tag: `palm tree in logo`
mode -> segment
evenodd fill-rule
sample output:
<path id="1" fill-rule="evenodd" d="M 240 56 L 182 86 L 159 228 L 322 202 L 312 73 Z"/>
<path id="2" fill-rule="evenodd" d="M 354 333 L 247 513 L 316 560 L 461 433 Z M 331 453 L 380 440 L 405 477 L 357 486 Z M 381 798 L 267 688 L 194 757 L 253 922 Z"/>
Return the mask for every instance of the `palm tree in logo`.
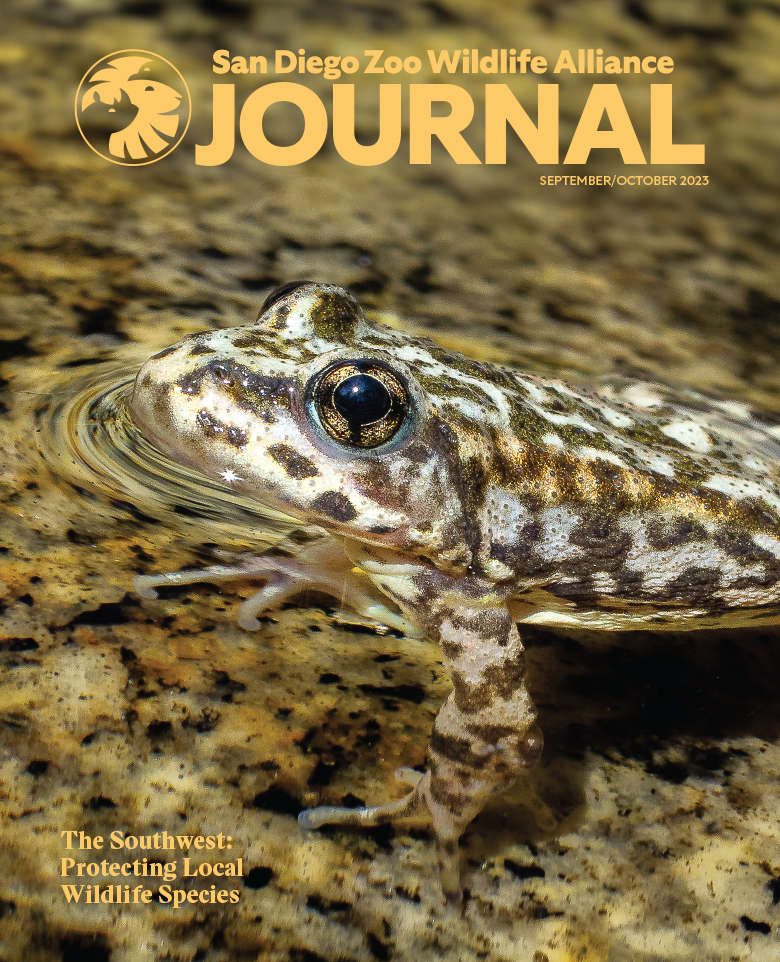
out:
<path id="1" fill-rule="evenodd" d="M 91 77 L 89 83 L 98 83 L 84 94 L 81 107 L 83 111 L 98 99 L 105 104 L 114 104 L 120 102 L 124 93 L 137 110 L 137 114 L 130 124 L 109 136 L 109 150 L 112 155 L 123 158 L 127 155 L 133 160 L 142 160 L 168 147 L 170 143 L 161 137 L 158 131 L 170 138 L 175 135 L 179 122 L 178 115 L 170 112 L 178 109 L 182 96 L 167 84 L 147 79 L 129 79 L 146 64 L 152 62 L 149 58 L 138 56 L 126 56 L 110 61 L 109 66 L 98 71 Z"/>

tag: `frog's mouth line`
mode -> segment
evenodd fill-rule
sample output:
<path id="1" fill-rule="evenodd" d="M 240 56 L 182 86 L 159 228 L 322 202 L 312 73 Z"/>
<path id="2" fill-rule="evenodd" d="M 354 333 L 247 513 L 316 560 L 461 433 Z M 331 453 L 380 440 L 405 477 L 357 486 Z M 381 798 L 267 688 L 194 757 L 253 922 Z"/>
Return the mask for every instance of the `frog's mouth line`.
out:
<path id="1" fill-rule="evenodd" d="M 197 437 L 193 438 L 193 444 L 176 442 L 183 436 L 171 428 L 170 434 L 161 428 L 156 420 L 148 418 L 142 405 L 134 404 L 131 397 L 129 408 L 131 418 L 136 427 L 173 467 L 184 466 L 205 481 L 215 483 L 233 496 L 239 494 L 269 512 L 276 513 L 292 522 L 301 521 L 323 527 L 334 535 L 383 547 L 394 537 L 402 536 L 413 525 L 409 523 L 389 525 L 376 525 L 374 530 L 356 532 L 354 523 L 355 515 L 354 508 L 331 492 L 314 499 L 309 507 L 296 504 L 284 479 L 264 483 L 262 503 L 255 500 L 252 485 L 244 484 L 238 472 L 232 475 L 230 471 L 204 471 L 202 461 L 197 454 Z"/>

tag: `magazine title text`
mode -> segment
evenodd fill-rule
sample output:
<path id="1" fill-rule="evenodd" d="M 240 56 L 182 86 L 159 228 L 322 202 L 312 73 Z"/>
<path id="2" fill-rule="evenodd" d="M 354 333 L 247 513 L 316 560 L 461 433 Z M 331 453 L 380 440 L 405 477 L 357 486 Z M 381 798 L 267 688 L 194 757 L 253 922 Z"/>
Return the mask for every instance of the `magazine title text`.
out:
<path id="1" fill-rule="evenodd" d="M 593 150 L 618 150 L 624 164 L 688 165 L 705 163 L 705 145 L 673 142 L 673 85 L 667 81 L 650 83 L 645 111 L 649 111 L 649 144 L 641 144 L 617 82 L 592 83 L 569 145 L 560 144 L 559 83 L 538 82 L 535 102 L 520 102 L 507 82 L 513 75 L 606 76 L 643 75 L 657 82 L 673 72 L 674 58 L 665 54 L 619 56 L 606 53 L 603 48 L 563 50 L 552 61 L 530 48 L 477 49 L 427 50 L 426 57 L 387 55 L 384 50 L 367 49 L 360 55 L 315 56 L 302 48 L 248 56 L 220 49 L 213 54 L 212 71 L 226 79 L 212 85 L 213 136 L 210 145 L 195 145 L 196 164 L 217 167 L 232 157 L 236 141 L 236 82 L 226 82 L 231 75 L 257 74 L 260 84 L 246 97 L 238 113 L 238 133 L 246 149 L 257 159 L 272 166 L 292 166 L 306 162 L 321 150 L 330 132 L 334 148 L 343 159 L 357 166 L 377 166 L 396 156 L 406 135 L 409 164 L 431 164 L 434 139 L 439 142 L 456 164 L 506 164 L 509 127 L 538 165 L 586 165 Z M 373 143 L 362 143 L 356 130 L 356 83 L 334 82 L 328 104 L 306 83 L 292 82 L 292 75 L 314 82 L 341 80 L 355 74 L 378 77 L 378 133 Z M 297 108 L 303 118 L 303 131 L 296 143 L 280 145 L 267 138 L 263 122 L 267 110 L 279 103 Z M 464 134 L 476 115 L 475 99 L 463 85 L 447 82 L 453 75 L 485 74 L 484 97 L 477 98 L 484 126 L 484 152 L 481 158 Z M 407 85 L 391 81 L 403 74 L 413 78 Z M 284 80 L 263 81 L 268 74 L 286 76 Z"/>

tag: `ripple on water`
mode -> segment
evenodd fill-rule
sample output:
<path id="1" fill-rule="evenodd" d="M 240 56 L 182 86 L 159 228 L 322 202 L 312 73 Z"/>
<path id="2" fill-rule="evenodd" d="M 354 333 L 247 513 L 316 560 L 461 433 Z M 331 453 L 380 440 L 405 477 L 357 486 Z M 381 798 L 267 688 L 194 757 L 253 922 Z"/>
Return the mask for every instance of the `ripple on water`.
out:
<path id="1" fill-rule="evenodd" d="M 108 507 L 159 521 L 179 530 L 198 528 L 200 538 L 206 537 L 228 548 L 247 544 L 249 534 L 252 546 L 275 543 L 301 524 L 199 474 L 195 470 L 172 461 L 148 441 L 129 416 L 128 405 L 135 372 L 124 365 L 113 365 L 79 376 L 54 393 L 36 398 L 33 408 L 40 459 L 47 465 L 53 484 L 68 485 L 75 496 L 96 497 Z"/>

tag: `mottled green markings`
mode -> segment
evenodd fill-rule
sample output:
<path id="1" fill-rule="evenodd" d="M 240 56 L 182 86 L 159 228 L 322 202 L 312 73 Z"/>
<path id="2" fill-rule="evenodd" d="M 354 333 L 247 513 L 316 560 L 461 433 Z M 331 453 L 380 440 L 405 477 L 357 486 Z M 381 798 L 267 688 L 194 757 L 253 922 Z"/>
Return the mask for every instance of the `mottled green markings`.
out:
<path id="1" fill-rule="evenodd" d="M 312 510 L 336 521 L 344 523 L 354 520 L 357 516 L 357 511 L 348 497 L 340 492 L 332 491 L 327 491 L 316 498 L 311 505 Z"/>
<path id="2" fill-rule="evenodd" d="M 285 302 L 276 307 L 272 308 L 270 312 L 266 313 L 261 313 L 258 317 L 257 322 L 263 321 L 263 326 L 270 330 L 279 331 L 283 331 L 287 326 L 289 316 L 291 308 L 289 304 Z"/>
<path id="3" fill-rule="evenodd" d="M 255 328 L 242 328 L 239 336 L 234 337 L 232 341 L 233 347 L 244 352 L 250 357 L 255 356 L 263 360 L 268 357 L 282 361 L 288 361 L 293 351 L 303 364 L 316 357 L 317 353 L 312 350 L 306 338 L 287 338 L 283 343 L 277 344 L 269 339 L 268 330 L 266 326 Z"/>
<path id="4" fill-rule="evenodd" d="M 364 315 L 360 307 L 353 297 L 344 291 L 328 291 L 320 295 L 316 307 L 311 311 L 310 320 L 314 334 L 320 338 L 348 344 L 352 342 L 358 328 L 364 320 Z"/>
<path id="5" fill-rule="evenodd" d="M 151 357 L 152 360 L 160 360 L 165 358 L 176 352 L 179 348 L 179 344 L 175 344 L 164 349 Z"/>
<path id="6" fill-rule="evenodd" d="M 311 460 L 299 454 L 294 448 L 287 444 L 282 443 L 273 445 L 268 448 L 268 453 L 274 461 L 282 466 L 289 477 L 298 480 L 306 478 L 319 476 L 320 471 Z"/>
<path id="7" fill-rule="evenodd" d="M 178 380 L 178 384 L 182 391 L 189 396 L 197 396 L 201 394 L 204 381 L 210 380 L 219 385 L 221 392 L 238 408 L 254 414 L 267 423 L 271 423 L 276 419 L 272 409 L 277 406 L 289 406 L 290 392 L 293 385 L 292 379 L 263 374 L 251 369 L 248 365 L 240 364 L 231 358 L 226 358 L 210 362 L 192 370 Z"/>
<path id="8" fill-rule="evenodd" d="M 215 353 L 214 349 L 207 344 L 201 343 L 196 343 L 189 349 L 190 356 L 201 356 Z"/>

